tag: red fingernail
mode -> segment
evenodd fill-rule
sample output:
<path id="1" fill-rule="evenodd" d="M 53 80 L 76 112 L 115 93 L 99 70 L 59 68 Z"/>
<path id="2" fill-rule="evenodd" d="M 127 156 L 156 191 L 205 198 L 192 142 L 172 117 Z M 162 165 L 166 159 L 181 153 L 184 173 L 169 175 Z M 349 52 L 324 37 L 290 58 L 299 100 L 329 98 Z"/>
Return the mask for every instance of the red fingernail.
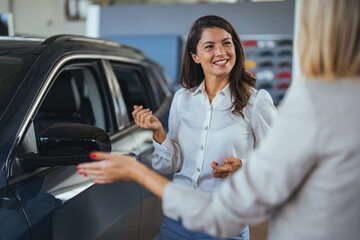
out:
<path id="1" fill-rule="evenodd" d="M 97 182 L 95 179 L 94 184 L 98 184 L 98 180 Z"/>
<path id="2" fill-rule="evenodd" d="M 80 175 L 84 173 L 82 171 L 78 171 L 78 175 L 79 173 Z"/>
<path id="3" fill-rule="evenodd" d="M 85 173 L 82 175 L 85 177 L 88 175 Z"/>
<path id="4" fill-rule="evenodd" d="M 90 158 L 92 159 L 96 158 L 96 153 L 90 153 Z"/>

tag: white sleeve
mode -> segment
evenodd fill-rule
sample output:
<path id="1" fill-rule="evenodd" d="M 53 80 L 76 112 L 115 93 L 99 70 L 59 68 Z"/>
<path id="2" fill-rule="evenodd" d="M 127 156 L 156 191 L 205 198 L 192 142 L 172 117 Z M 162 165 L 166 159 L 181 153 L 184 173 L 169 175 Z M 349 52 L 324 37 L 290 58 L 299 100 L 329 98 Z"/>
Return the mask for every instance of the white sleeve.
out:
<path id="1" fill-rule="evenodd" d="M 228 178 L 213 195 L 191 191 L 172 183 L 167 185 L 164 190 L 163 207 L 165 216 L 181 221 L 186 228 L 197 231 L 202 231 L 215 236 L 224 237 L 233 236 L 239 233 L 245 224 L 254 224 L 262 221 L 269 215 L 271 208 L 282 206 L 301 184 L 315 166 L 316 162 L 315 151 L 318 147 L 316 138 L 318 129 L 314 107 L 306 91 L 298 90 L 287 98 L 276 121 L 261 145 L 254 152 L 249 158 L 248 164 Z"/>
<path id="2" fill-rule="evenodd" d="M 181 88 L 175 95 L 172 102 L 169 115 L 169 131 L 165 140 L 161 145 L 154 140 L 153 139 L 154 151 L 152 157 L 152 164 L 153 168 L 163 174 L 171 174 L 179 171 L 182 167 L 182 154 L 178 139 L 178 134 L 180 123 L 178 116 L 178 102 L 179 96 L 183 90 Z"/>
<path id="3" fill-rule="evenodd" d="M 262 89 L 258 91 L 257 96 L 254 103 L 253 110 L 251 116 L 251 123 L 255 138 L 255 146 L 256 148 L 264 138 L 270 129 L 277 115 L 277 111 L 273 103 L 273 101 L 269 93 L 265 90 Z"/>

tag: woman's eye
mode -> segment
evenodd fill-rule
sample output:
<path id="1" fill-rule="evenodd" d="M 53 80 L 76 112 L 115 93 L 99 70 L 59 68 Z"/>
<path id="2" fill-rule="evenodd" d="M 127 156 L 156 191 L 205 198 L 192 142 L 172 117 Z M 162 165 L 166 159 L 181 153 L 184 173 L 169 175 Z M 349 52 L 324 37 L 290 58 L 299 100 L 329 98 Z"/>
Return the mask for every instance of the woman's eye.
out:
<path id="1" fill-rule="evenodd" d="M 205 49 L 209 49 L 213 48 L 213 45 L 207 45 L 206 44 Z"/>
<path id="2" fill-rule="evenodd" d="M 225 43 L 224 41 L 224 45 L 231 45 L 231 42 L 230 41 L 226 41 Z"/>

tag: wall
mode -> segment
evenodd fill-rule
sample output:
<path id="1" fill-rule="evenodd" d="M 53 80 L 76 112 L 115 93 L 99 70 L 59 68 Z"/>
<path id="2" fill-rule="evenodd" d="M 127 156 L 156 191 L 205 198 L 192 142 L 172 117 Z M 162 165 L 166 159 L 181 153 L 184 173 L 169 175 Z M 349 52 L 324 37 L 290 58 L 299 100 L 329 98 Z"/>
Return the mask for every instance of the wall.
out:
<path id="1" fill-rule="evenodd" d="M 0 12 L 13 12 L 14 20 L 14 30 L 16 35 L 26 35 L 43 37 L 47 37 L 52 35 L 64 33 L 85 35 L 85 21 L 70 21 L 66 19 L 65 15 L 64 0 L 0 0 Z"/>
<path id="2" fill-rule="evenodd" d="M 236 29 L 240 35 L 277 34 L 282 34 L 293 35 L 295 0 L 288 0 L 284 2 L 260 3 L 254 3 L 246 1 L 242 1 L 235 4 L 169 4 L 157 5 L 159 4 L 147 5 L 107 6 L 100 8 L 100 16 L 98 26 L 99 37 L 116 41 L 120 41 L 125 39 L 125 43 L 129 44 L 141 49 L 150 57 L 161 64 L 169 75 L 173 82 L 178 82 L 183 43 L 181 41 L 187 34 L 193 21 L 203 15 L 213 14 L 221 16 L 229 20 Z M 181 42 L 175 42 L 172 45 L 178 44 L 175 54 L 173 47 L 169 48 L 163 41 L 171 36 L 175 41 L 177 36 Z M 149 36 L 156 40 L 149 41 Z"/>
<path id="3" fill-rule="evenodd" d="M 241 2 L 234 4 L 175 4 L 153 5 L 134 5 L 106 7 L 101 8 L 100 29 L 100 35 L 154 35 L 186 35 L 192 22 L 200 16 L 210 14 L 215 14 L 223 17 L 230 21 L 237 30 L 239 34 L 293 34 L 295 0 L 288 0 L 284 2 L 263 3 Z"/>
<path id="4" fill-rule="evenodd" d="M 1 0 L 0 3 L 0 13 L 7 12 L 9 11 L 9 2 L 5 0 Z"/>

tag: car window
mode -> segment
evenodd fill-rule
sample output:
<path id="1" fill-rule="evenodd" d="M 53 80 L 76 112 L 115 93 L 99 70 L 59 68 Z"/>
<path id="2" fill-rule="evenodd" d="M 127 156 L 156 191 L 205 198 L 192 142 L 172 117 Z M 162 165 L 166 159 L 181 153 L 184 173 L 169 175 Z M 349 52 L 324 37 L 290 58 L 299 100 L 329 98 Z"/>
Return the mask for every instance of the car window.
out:
<path id="1" fill-rule="evenodd" d="M 145 108 L 149 108 L 151 107 L 148 99 L 142 79 L 139 68 L 120 64 L 112 62 L 111 66 L 118 81 L 120 86 L 123 98 L 124 98 L 128 114 L 130 119 L 133 120 L 132 113 L 134 105 L 141 105 Z"/>
<path id="2" fill-rule="evenodd" d="M 92 67 L 84 66 L 69 66 L 58 73 L 38 110 L 32 122 L 28 128 L 23 140 L 17 151 L 16 156 L 21 158 L 33 154 L 40 153 L 36 143 L 43 130 L 57 123 L 81 123 L 95 126 L 109 132 L 109 118 L 105 113 L 105 102 L 100 90 L 100 85 L 96 73 Z M 12 172 L 12 176 L 23 173 L 24 165 L 20 166 L 18 161 L 14 161 Z"/>
<path id="3" fill-rule="evenodd" d="M 16 91 L 23 80 L 26 74 L 36 58 L 36 55 L 24 54 L 0 52 L 0 112 L 0 119 L 1 117 Z"/>
<path id="4" fill-rule="evenodd" d="M 166 96 L 164 89 L 165 88 L 161 85 L 165 83 L 160 82 L 163 81 L 164 81 L 163 78 L 160 73 L 155 70 L 151 68 L 148 68 L 147 70 L 150 81 L 151 86 L 154 93 L 154 97 L 156 106 L 156 109 L 153 110 L 155 110 L 160 106 Z"/>
<path id="5" fill-rule="evenodd" d="M 104 105 L 94 71 L 89 67 L 74 67 L 68 70 L 63 70 L 56 78 L 40 107 L 38 112 L 34 120 L 34 126 L 36 135 L 38 136 L 42 130 L 56 123 L 80 123 L 92 125 L 108 131 L 107 119 L 104 110 Z"/>

